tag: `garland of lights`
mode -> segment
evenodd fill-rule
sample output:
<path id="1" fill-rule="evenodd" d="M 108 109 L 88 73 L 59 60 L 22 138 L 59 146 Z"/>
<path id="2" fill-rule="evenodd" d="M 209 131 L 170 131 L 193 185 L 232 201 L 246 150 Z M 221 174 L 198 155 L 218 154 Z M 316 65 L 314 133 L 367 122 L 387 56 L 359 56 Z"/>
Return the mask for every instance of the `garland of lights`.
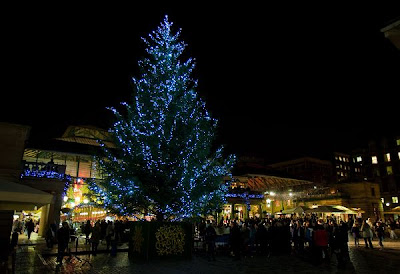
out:
<path id="1" fill-rule="evenodd" d="M 181 63 L 180 57 L 186 46 L 184 42 L 179 40 L 180 30 L 175 34 L 171 32 L 172 23 L 166 17 L 158 28 L 150 34 L 148 39 L 143 39 L 147 47 L 148 58 L 139 61 L 140 78 L 133 80 L 136 92 L 132 104 L 122 103 L 126 111 L 125 116 L 114 108 L 109 108 L 115 115 L 116 121 L 110 131 L 114 137 L 117 150 L 111 150 L 100 142 L 104 155 L 97 157 L 98 165 L 104 175 L 104 180 L 95 184 L 90 184 L 92 190 L 96 192 L 106 207 L 118 214 L 161 214 L 168 220 L 180 220 L 210 213 L 220 208 L 226 201 L 229 182 L 223 182 L 222 177 L 229 175 L 235 161 L 235 156 L 231 155 L 224 159 L 221 146 L 212 152 L 217 122 L 205 108 L 205 104 L 196 93 L 197 81 L 190 76 L 195 66 L 193 57 Z"/>

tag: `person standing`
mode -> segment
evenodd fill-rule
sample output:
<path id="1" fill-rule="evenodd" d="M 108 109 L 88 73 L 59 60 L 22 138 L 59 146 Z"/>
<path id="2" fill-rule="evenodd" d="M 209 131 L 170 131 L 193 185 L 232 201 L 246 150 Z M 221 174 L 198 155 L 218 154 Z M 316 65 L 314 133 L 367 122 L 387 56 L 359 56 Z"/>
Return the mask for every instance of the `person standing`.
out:
<path id="1" fill-rule="evenodd" d="M 389 222 L 389 227 L 390 229 L 389 234 L 391 239 L 397 239 L 398 237 L 395 232 L 396 226 L 396 225 L 395 221 L 391 219 L 390 221 L 389 219 L 390 224 Z"/>
<path id="2" fill-rule="evenodd" d="M 56 239 L 56 237 L 57 227 L 55 223 L 52 223 L 49 227 L 46 233 L 45 240 L 46 238 L 46 244 L 48 248 L 52 248 Z"/>
<path id="3" fill-rule="evenodd" d="M 208 261 L 214 260 L 212 261 L 215 261 L 216 260 L 215 255 L 215 248 L 216 236 L 216 231 L 212 223 L 209 221 L 206 228 L 205 235 L 205 239 L 207 246 L 207 253 Z"/>
<path id="4" fill-rule="evenodd" d="M 62 227 L 58 229 L 57 234 L 58 248 L 57 261 L 61 266 L 65 251 L 68 246 L 68 245 L 70 238 L 70 229 L 68 223 L 64 221 L 62 224 Z"/>
<path id="5" fill-rule="evenodd" d="M 240 229 L 235 219 L 231 224 L 230 237 L 230 246 L 231 246 L 234 258 L 234 260 L 240 260 L 241 254 L 241 234 Z"/>
<path id="6" fill-rule="evenodd" d="M 92 250 L 93 255 L 96 256 L 98 247 L 101 237 L 101 228 L 100 223 L 101 222 L 97 221 L 94 226 L 92 230 L 91 238 Z"/>
<path id="7" fill-rule="evenodd" d="M 92 227 L 90 221 L 91 220 L 87 220 L 87 221 L 84 227 L 84 232 L 86 236 L 85 243 L 86 244 L 88 244 L 89 240 L 89 236 L 92 231 Z"/>
<path id="8" fill-rule="evenodd" d="M 351 232 L 353 236 L 355 245 L 357 247 L 359 247 L 360 229 L 358 225 L 357 222 L 354 222 L 352 228 L 351 227 Z"/>

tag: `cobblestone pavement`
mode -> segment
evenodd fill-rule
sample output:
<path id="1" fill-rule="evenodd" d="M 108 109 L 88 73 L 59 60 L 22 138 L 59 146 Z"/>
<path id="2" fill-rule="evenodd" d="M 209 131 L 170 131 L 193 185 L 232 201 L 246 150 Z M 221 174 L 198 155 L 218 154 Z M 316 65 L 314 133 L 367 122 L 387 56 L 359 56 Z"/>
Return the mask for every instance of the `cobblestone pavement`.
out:
<path id="1" fill-rule="evenodd" d="M 350 238 L 349 245 L 351 262 L 347 264 L 345 269 L 338 269 L 336 258 L 332 257 L 330 262 L 317 266 L 313 265 L 307 258 L 290 255 L 272 256 L 268 258 L 264 256 L 258 256 L 243 258 L 239 261 L 233 261 L 231 257 L 222 254 L 217 256 L 217 260 L 209 262 L 203 255 L 194 255 L 191 260 L 171 261 L 158 260 L 145 263 L 132 262 L 128 258 L 128 252 L 119 251 L 116 257 L 112 257 L 107 253 L 101 253 L 96 256 L 85 254 L 78 254 L 70 259 L 66 256 L 62 266 L 56 266 L 56 257 L 50 253 L 42 253 L 43 249 L 38 245 L 28 245 L 19 247 L 16 260 L 16 273 L 42 274 L 53 273 L 136 273 L 144 274 L 149 273 L 153 274 L 160 273 L 166 274 L 173 273 L 216 273 L 221 274 L 228 273 L 232 274 L 239 273 L 363 273 L 388 273 L 392 274 L 400 273 L 400 240 L 395 241 L 391 240 L 385 241 L 385 250 L 379 250 L 377 241 L 373 241 L 375 249 L 367 249 L 362 245 L 356 247 Z"/>

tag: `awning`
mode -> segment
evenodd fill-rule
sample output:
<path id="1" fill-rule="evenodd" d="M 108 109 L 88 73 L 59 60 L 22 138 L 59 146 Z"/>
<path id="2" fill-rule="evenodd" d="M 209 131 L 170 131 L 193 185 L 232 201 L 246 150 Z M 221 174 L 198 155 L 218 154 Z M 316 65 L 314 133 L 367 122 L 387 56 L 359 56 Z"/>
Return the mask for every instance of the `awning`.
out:
<path id="1" fill-rule="evenodd" d="M 6 180 L 0 179 L 0 210 L 31 210 L 35 208 L 35 206 L 39 208 L 44 205 L 53 203 L 53 195 L 37 189 L 21 184 L 13 182 Z"/>

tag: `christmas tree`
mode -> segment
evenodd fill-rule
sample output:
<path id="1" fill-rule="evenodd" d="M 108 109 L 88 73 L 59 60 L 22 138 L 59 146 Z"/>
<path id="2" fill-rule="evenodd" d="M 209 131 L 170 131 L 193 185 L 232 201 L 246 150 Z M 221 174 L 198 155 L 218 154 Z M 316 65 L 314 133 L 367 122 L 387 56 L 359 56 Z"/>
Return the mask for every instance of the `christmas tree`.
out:
<path id="1" fill-rule="evenodd" d="M 111 108 L 115 115 L 116 121 L 110 130 L 115 139 L 116 150 L 102 145 L 103 156 L 98 159 L 99 166 L 105 179 L 90 187 L 102 198 L 105 206 L 113 212 L 123 215 L 128 214 L 151 214 L 162 220 L 180 220 L 210 214 L 220 209 L 226 201 L 225 196 L 230 183 L 223 181 L 224 176 L 229 176 L 235 160 L 235 155 L 223 156 L 223 146 L 215 147 L 217 122 L 206 109 L 205 104 L 196 92 L 197 82 L 191 76 L 195 65 L 194 58 L 189 58 L 183 63 L 180 59 L 187 44 L 180 40 L 181 29 L 174 33 L 170 30 L 173 24 L 166 15 L 164 20 L 157 29 L 150 34 L 148 39 L 142 38 L 146 45 L 147 57 L 138 62 L 141 76 L 133 79 L 135 90 L 132 104 L 122 103 L 124 113 Z"/>

